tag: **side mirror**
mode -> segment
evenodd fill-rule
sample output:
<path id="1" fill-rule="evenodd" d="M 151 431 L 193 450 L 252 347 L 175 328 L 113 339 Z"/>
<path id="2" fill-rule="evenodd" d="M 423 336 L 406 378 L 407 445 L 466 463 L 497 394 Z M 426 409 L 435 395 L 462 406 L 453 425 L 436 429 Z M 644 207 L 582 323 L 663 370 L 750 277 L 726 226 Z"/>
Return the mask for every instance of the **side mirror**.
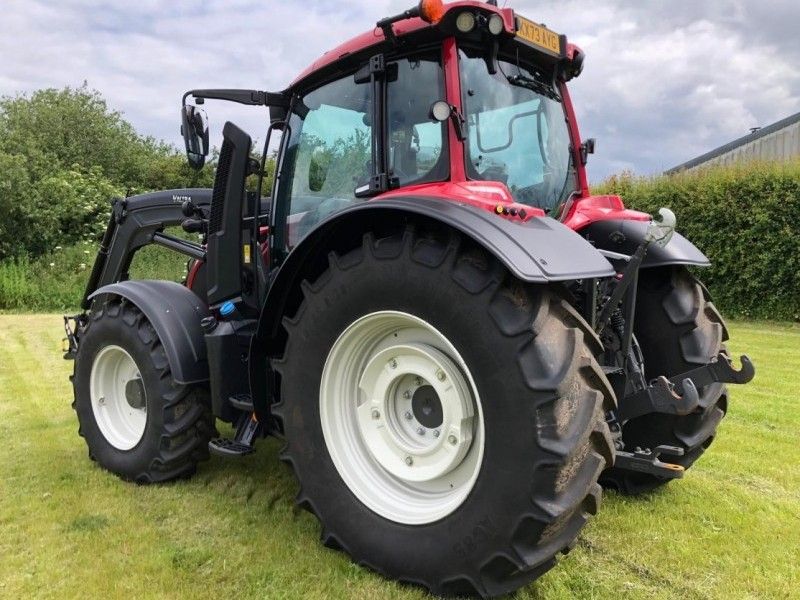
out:
<path id="1" fill-rule="evenodd" d="M 595 153 L 596 142 L 595 138 L 589 138 L 582 143 L 580 147 L 580 155 L 582 164 L 586 165 L 588 161 L 588 155 Z"/>
<path id="2" fill-rule="evenodd" d="M 192 168 L 199 170 L 204 166 L 206 158 L 209 152 L 209 133 L 206 115 L 203 111 L 192 105 L 185 105 L 182 109 L 181 114 L 182 118 L 181 133 L 184 139 L 186 148 L 187 160 Z"/>

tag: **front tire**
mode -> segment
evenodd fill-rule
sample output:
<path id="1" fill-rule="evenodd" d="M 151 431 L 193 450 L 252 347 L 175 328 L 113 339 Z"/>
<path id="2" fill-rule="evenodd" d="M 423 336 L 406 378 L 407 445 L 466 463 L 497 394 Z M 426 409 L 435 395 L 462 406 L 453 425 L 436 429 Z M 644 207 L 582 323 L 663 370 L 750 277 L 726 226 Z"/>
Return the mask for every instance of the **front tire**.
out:
<path id="1" fill-rule="evenodd" d="M 613 394 L 593 355 L 601 350 L 589 328 L 554 287 L 526 285 L 514 280 L 493 258 L 464 239 L 435 231 L 409 230 L 377 241 L 367 234 L 362 246 L 342 256 L 331 254 L 329 268 L 313 283 L 303 285 L 304 300 L 294 317 L 283 320 L 289 336 L 283 357 L 273 365 L 279 375 L 281 400 L 273 411 L 283 422 L 287 444 L 281 456 L 293 467 L 301 486 L 297 502 L 320 519 L 324 544 L 346 551 L 355 561 L 393 578 L 422 585 L 437 594 L 495 596 L 513 591 L 553 567 L 557 553 L 569 551 L 586 520 L 598 510 L 601 494 L 596 478 L 614 457 L 604 413 L 613 407 Z M 431 415 L 421 411 L 428 398 Z M 377 432 L 383 422 L 392 431 Z"/>
<path id="2" fill-rule="evenodd" d="M 194 473 L 198 462 L 208 458 L 208 443 L 214 432 L 214 420 L 206 390 L 198 386 L 181 385 L 174 382 L 163 347 L 152 325 L 134 304 L 114 297 L 105 303 L 94 307 L 80 341 L 73 379 L 75 399 L 73 405 L 79 419 L 79 434 L 85 439 L 91 459 L 123 479 L 140 483 L 161 482 L 189 476 Z"/>

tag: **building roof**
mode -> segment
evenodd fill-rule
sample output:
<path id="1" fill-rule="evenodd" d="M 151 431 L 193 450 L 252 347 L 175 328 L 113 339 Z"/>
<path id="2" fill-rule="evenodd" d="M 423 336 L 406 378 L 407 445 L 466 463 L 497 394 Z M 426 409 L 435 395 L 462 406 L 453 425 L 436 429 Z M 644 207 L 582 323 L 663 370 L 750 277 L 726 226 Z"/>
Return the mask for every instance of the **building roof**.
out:
<path id="1" fill-rule="evenodd" d="M 665 174 L 671 174 L 693 168 L 734 150 L 739 147 L 781 130 L 800 121 L 800 112 L 785 118 L 770 125 L 759 129 L 751 133 L 690 160 L 666 171 Z"/>

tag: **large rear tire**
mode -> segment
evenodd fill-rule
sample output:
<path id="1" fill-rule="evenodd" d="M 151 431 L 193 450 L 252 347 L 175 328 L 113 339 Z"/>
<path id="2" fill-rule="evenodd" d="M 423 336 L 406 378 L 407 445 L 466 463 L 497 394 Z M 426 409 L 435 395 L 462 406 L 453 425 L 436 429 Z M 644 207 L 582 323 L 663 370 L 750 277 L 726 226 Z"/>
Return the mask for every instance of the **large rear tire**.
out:
<path id="1" fill-rule="evenodd" d="M 79 434 L 85 438 L 90 458 L 122 478 L 139 483 L 161 482 L 189 476 L 194 473 L 198 462 L 208 458 L 208 443 L 215 431 L 207 390 L 199 386 L 180 385 L 174 382 L 163 347 L 153 327 L 136 306 L 124 300 L 115 298 L 93 308 L 87 327 L 82 333 L 75 365 L 73 381 L 75 399 L 73 405 L 79 420 Z"/>
<path id="2" fill-rule="evenodd" d="M 590 329 L 553 286 L 521 285 L 484 251 L 456 235 L 410 229 L 379 241 L 367 234 L 362 246 L 342 256 L 331 254 L 329 269 L 312 283 L 304 282 L 302 304 L 294 317 L 283 320 L 288 336 L 284 356 L 273 364 L 280 377 L 280 402 L 273 409 L 283 424 L 287 442 L 281 457 L 293 467 L 301 488 L 296 501 L 320 519 L 324 544 L 347 552 L 354 561 L 393 578 L 421 585 L 436 594 L 494 596 L 511 592 L 553 567 L 558 554 L 569 550 L 589 517 L 597 512 L 602 494 L 596 478 L 613 460 L 611 438 L 603 415 L 614 406 L 613 393 L 594 356 L 602 349 Z"/>
<path id="3" fill-rule="evenodd" d="M 662 375 L 670 377 L 706 364 L 724 348 L 723 343 L 728 337 L 724 322 L 701 283 L 689 273 L 685 266 L 645 269 L 640 274 L 634 330 L 643 355 L 646 380 Z M 712 443 L 718 426 L 727 411 L 727 391 L 725 385 L 716 383 L 699 389 L 701 397 L 700 407 L 694 413 L 684 416 L 652 414 L 633 419 L 622 426 L 622 438 L 627 450 L 637 447 L 652 448 L 661 445 L 678 446 L 686 453 L 681 457 L 670 457 L 669 460 L 688 469 Z M 647 474 L 621 470 L 614 468 L 603 474 L 601 482 L 626 494 L 637 494 L 652 490 L 672 480 Z"/>

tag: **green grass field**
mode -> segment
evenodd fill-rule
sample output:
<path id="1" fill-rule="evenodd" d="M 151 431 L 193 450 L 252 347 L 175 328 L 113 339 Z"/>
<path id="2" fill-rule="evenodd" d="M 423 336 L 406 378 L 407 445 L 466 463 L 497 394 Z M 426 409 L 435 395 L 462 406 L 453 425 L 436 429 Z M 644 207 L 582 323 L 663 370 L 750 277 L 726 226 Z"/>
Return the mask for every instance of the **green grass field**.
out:
<path id="1" fill-rule="evenodd" d="M 60 358 L 61 323 L 57 316 L 6 315 L 0 319 L 0 598 L 56 597 L 219 598 L 426 598 L 424 591 L 389 582 L 350 563 L 345 555 L 320 547 L 316 520 L 292 506 L 297 487 L 288 469 L 276 459 L 280 445 L 274 440 L 262 442 L 256 455 L 237 462 L 212 458 L 191 481 L 161 486 L 142 487 L 122 482 L 90 462 L 71 407 L 70 364 Z M 681 480 L 656 493 L 633 499 L 607 493 L 601 512 L 582 533 L 577 548 L 541 580 L 518 593 L 517 598 L 800 598 L 800 327 L 734 323 L 730 348 L 735 353 L 747 352 L 757 365 L 757 379 L 747 387 L 733 390 L 729 413 L 710 452 Z"/>

